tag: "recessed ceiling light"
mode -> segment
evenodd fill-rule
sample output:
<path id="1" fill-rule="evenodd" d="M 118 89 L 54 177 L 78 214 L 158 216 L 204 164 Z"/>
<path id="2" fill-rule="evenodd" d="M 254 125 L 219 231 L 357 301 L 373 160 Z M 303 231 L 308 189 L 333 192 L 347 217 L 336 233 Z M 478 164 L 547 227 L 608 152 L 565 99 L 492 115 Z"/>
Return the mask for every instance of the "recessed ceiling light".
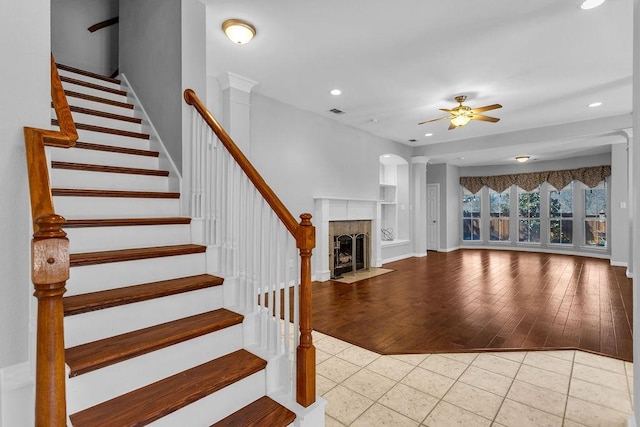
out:
<path id="1" fill-rule="evenodd" d="M 334 89 L 330 91 L 330 94 L 336 96 L 341 95 L 342 91 L 338 89 Z"/>
<path id="2" fill-rule="evenodd" d="M 521 163 L 523 163 L 529 160 L 530 156 L 518 156 L 514 159 Z"/>
<path id="3" fill-rule="evenodd" d="M 581 5 L 581 9 L 586 10 L 592 9 L 597 7 L 603 4 L 605 0 L 585 0 Z"/>
<path id="4" fill-rule="evenodd" d="M 594 107 L 598 107 L 602 105 L 602 102 L 594 102 L 590 104 L 587 106 L 592 108 Z"/>
<path id="5" fill-rule="evenodd" d="M 392 156 L 388 154 L 387 154 L 382 156 L 385 158 L 389 158 Z"/>
<path id="6" fill-rule="evenodd" d="M 245 44 L 249 42 L 256 34 L 255 27 L 247 22 L 237 19 L 229 19 L 224 21 L 222 25 L 222 29 L 223 31 L 231 41 L 237 44 Z"/>
<path id="7" fill-rule="evenodd" d="M 426 133 L 425 136 L 428 137 L 432 136 L 434 134 L 432 133 Z"/>

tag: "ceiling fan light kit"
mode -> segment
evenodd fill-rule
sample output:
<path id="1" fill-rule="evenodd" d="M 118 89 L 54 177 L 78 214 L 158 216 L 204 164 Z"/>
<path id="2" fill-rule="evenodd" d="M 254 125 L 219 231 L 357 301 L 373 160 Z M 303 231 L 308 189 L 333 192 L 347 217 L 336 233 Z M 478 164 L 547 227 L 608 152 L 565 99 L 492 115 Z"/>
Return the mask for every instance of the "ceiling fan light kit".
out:
<path id="1" fill-rule="evenodd" d="M 462 104 L 466 99 L 466 95 L 460 95 L 455 97 L 455 101 L 459 103 L 459 105 L 451 109 L 446 109 L 442 108 L 439 110 L 449 113 L 449 116 L 439 118 L 418 123 L 420 125 L 431 122 L 448 119 L 450 122 L 449 130 L 464 126 L 472 120 L 477 120 L 486 121 L 494 123 L 499 121 L 499 118 L 492 117 L 479 114 L 479 113 L 503 107 L 499 104 L 494 104 L 476 108 L 472 108 Z"/>

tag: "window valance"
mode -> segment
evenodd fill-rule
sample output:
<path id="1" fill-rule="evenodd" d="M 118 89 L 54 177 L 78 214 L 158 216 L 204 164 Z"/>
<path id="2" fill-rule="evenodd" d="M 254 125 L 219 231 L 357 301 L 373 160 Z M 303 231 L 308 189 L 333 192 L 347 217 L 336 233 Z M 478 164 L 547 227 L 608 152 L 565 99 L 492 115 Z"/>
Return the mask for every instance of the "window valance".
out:
<path id="1" fill-rule="evenodd" d="M 587 167 L 575 169 L 538 172 L 505 175 L 489 176 L 460 177 L 460 184 L 474 194 L 478 192 L 485 185 L 499 193 L 501 193 L 514 184 L 527 191 L 532 191 L 542 183 L 546 181 L 554 187 L 559 190 L 565 187 L 573 180 L 577 180 L 592 188 L 596 186 L 607 177 L 611 175 L 611 165 L 601 165 L 603 166 Z"/>

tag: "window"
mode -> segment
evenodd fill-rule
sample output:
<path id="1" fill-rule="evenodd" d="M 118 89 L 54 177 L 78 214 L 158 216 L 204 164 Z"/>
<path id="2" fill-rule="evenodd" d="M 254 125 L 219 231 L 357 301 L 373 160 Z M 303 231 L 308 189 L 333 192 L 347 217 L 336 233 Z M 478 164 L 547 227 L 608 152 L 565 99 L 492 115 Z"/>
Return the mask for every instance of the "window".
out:
<path id="1" fill-rule="evenodd" d="M 593 188 L 584 190 L 585 210 L 585 245 L 592 246 L 607 247 L 607 222 L 606 218 L 607 206 L 607 193 L 606 184 L 604 181 Z"/>
<path id="2" fill-rule="evenodd" d="M 471 194 L 468 190 L 464 189 L 462 198 L 463 214 L 463 219 L 462 223 L 463 229 L 463 240 L 468 241 L 475 241 L 480 240 L 480 228 L 481 206 L 481 199 L 480 194 Z"/>
<path id="3" fill-rule="evenodd" d="M 539 243 L 540 241 L 540 195 L 539 188 L 530 192 L 526 192 L 518 188 L 518 217 L 519 233 L 518 242 Z"/>
<path id="4" fill-rule="evenodd" d="M 554 189 L 549 192 L 549 242 L 555 244 L 573 244 L 573 183 L 571 183 L 559 191 Z"/>
<path id="5" fill-rule="evenodd" d="M 509 241 L 509 217 L 510 213 L 509 188 L 507 190 L 501 193 L 497 193 L 491 189 L 490 196 L 490 234 L 489 239 L 492 241 Z"/>

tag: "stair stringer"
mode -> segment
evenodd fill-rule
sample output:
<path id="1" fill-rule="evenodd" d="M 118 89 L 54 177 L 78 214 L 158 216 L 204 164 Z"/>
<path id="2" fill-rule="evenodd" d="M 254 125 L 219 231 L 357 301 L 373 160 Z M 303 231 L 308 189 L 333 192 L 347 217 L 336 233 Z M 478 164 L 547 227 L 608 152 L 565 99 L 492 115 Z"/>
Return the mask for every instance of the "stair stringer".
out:
<path id="1" fill-rule="evenodd" d="M 122 87 L 127 91 L 129 103 L 133 104 L 136 109 L 140 111 L 140 116 L 142 119 L 142 133 L 146 133 L 150 135 L 149 143 L 151 151 L 159 151 L 160 155 L 158 160 L 160 169 L 169 170 L 169 191 L 176 191 L 185 194 L 182 190 L 182 177 L 176 165 L 173 161 L 167 150 L 154 125 L 139 99 L 133 87 L 128 80 L 125 74 L 123 73 L 118 76 L 122 83 Z"/>

